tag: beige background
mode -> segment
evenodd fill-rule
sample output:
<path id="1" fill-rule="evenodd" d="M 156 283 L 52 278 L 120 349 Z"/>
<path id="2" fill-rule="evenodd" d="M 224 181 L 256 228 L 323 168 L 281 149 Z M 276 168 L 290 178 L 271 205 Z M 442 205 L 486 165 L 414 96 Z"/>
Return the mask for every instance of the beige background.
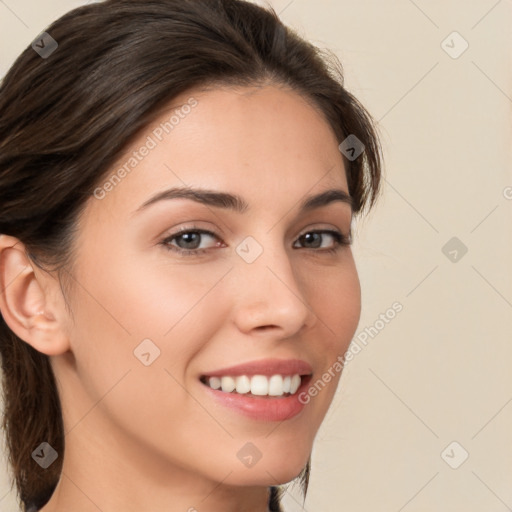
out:
<path id="1" fill-rule="evenodd" d="M 315 443 L 310 490 L 303 508 L 297 488 L 290 489 L 285 501 L 286 511 L 417 512 L 431 511 L 500 512 L 512 509 L 512 335 L 512 30 L 512 1 L 378 0 L 351 1 L 275 0 L 271 3 L 287 23 L 320 46 L 334 49 L 344 64 L 346 83 L 380 123 L 386 158 L 384 193 L 376 210 L 359 224 L 354 250 L 362 284 L 363 310 L 357 336 L 376 323 L 394 302 L 400 302 L 404 309 L 368 340 L 344 371 L 339 390 Z M 60 0 L 0 0 L 0 75 L 4 74 L 18 53 L 58 16 L 85 2 Z M 0 475 L 0 510 L 16 511 L 6 475 Z M 441 250 L 453 236 L 467 247 L 467 253 L 454 262 Z M 458 464 L 466 450 L 470 457 L 455 470 L 447 464 Z M 455 59 L 466 40 L 470 47 Z"/>

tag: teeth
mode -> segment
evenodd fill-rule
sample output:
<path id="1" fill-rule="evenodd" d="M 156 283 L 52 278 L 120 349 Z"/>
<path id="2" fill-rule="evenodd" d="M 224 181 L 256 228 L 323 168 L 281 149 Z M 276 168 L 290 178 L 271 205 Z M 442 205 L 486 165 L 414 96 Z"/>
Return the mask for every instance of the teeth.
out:
<path id="1" fill-rule="evenodd" d="M 280 375 L 272 375 L 268 381 L 268 394 L 271 396 L 279 396 L 283 394 L 284 393 L 283 384 L 283 377 Z"/>
<path id="2" fill-rule="evenodd" d="M 235 388 L 236 385 L 233 377 L 225 376 L 224 375 L 221 379 L 221 384 L 223 393 L 224 392 L 232 392 Z"/>
<path id="3" fill-rule="evenodd" d="M 254 375 L 251 377 L 245 375 L 233 377 L 232 376 L 210 377 L 205 379 L 206 383 L 213 389 L 220 389 L 224 392 L 235 392 L 241 394 L 245 394 L 249 393 L 260 396 L 281 396 L 288 393 L 295 394 L 301 383 L 301 376 L 298 374 L 284 376 L 277 374 L 269 377 L 261 375 Z"/>
<path id="4" fill-rule="evenodd" d="M 251 381 L 248 376 L 244 375 L 236 377 L 236 392 L 242 394 L 243 394 L 247 393 L 251 391 Z"/>
<path id="5" fill-rule="evenodd" d="M 221 379 L 217 377 L 210 377 L 209 382 L 210 387 L 214 388 L 212 389 L 217 389 L 221 388 Z"/>
<path id="6" fill-rule="evenodd" d="M 295 374 L 295 375 L 292 376 L 290 386 L 290 391 L 292 394 L 296 392 L 300 385 L 301 381 L 300 375 Z"/>
<path id="7" fill-rule="evenodd" d="M 290 376 L 286 376 L 283 380 L 283 391 L 286 392 L 290 392 L 291 377 Z"/>
<path id="8" fill-rule="evenodd" d="M 262 395 L 260 396 L 268 395 L 269 385 L 269 380 L 266 376 L 258 375 L 254 375 L 251 379 L 251 393 L 255 395 Z"/>

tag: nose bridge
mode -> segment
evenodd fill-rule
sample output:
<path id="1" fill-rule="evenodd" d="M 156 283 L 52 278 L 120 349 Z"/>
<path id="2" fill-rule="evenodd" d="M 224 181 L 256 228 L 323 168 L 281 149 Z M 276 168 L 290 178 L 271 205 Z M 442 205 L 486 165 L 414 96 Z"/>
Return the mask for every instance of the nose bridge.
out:
<path id="1" fill-rule="evenodd" d="M 293 264 L 281 238 L 277 237 L 277 232 L 271 231 L 266 233 L 253 236 L 248 236 L 235 248 L 238 255 L 235 271 L 235 281 L 239 288 L 236 292 L 237 299 L 236 310 L 236 320 L 242 329 L 249 330 L 256 327 L 273 326 L 281 328 L 286 336 L 291 336 L 309 322 L 312 311 L 308 302 L 307 291 L 298 272 L 294 271 Z"/>

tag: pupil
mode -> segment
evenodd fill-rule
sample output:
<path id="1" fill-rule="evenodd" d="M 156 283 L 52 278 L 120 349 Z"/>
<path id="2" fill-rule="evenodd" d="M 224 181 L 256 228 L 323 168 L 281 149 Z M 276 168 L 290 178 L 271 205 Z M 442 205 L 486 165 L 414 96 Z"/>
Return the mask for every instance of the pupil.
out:
<path id="1" fill-rule="evenodd" d="M 190 237 L 192 238 L 195 236 L 197 237 L 198 234 L 196 233 L 187 233 L 182 235 L 182 238 L 185 239 L 185 243 L 186 245 L 192 243 L 192 245 L 194 245 L 194 241 L 188 240 L 186 239 Z M 185 247 L 187 248 L 191 248 L 191 247 Z M 196 241 L 197 243 L 197 240 Z"/>
<path id="2" fill-rule="evenodd" d="M 311 239 L 312 237 L 316 237 L 318 242 L 320 235 L 319 233 L 307 233 L 309 234 L 304 235 L 305 240 L 306 238 L 306 242 L 307 244 L 307 240 Z M 318 247 L 318 244 L 316 244 L 315 247 Z"/>

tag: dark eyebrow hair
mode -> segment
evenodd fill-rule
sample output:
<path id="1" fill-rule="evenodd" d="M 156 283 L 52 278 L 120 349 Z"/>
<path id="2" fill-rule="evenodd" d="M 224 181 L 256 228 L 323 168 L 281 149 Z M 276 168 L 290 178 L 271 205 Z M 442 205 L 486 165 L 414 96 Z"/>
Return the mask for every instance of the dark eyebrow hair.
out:
<path id="1" fill-rule="evenodd" d="M 241 197 L 234 194 L 201 188 L 183 187 L 178 187 L 165 190 L 156 194 L 143 203 L 133 214 L 140 212 L 155 203 L 164 200 L 169 200 L 179 198 L 189 199 L 210 206 L 232 210 L 238 213 L 245 213 L 250 208 L 247 202 Z M 346 191 L 339 189 L 330 189 L 321 193 L 307 197 L 300 203 L 299 210 L 301 213 L 325 206 L 333 202 L 340 201 L 347 204 L 353 209 L 353 199 Z"/>

